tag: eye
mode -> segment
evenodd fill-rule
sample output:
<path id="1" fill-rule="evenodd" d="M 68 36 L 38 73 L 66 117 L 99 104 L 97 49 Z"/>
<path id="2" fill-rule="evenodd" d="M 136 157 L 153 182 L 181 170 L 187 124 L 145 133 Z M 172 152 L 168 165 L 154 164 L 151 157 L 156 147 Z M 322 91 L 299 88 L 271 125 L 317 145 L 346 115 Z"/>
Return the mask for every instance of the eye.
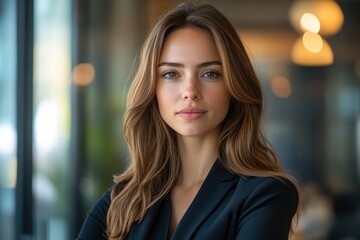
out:
<path id="1" fill-rule="evenodd" d="M 168 71 L 166 72 L 161 75 L 163 78 L 171 79 L 175 78 L 179 76 L 178 73 L 177 73 L 174 71 Z"/>
<path id="2" fill-rule="evenodd" d="M 202 76 L 202 77 L 210 79 L 214 79 L 219 77 L 222 75 L 218 72 L 216 71 L 209 71 L 205 72 Z"/>

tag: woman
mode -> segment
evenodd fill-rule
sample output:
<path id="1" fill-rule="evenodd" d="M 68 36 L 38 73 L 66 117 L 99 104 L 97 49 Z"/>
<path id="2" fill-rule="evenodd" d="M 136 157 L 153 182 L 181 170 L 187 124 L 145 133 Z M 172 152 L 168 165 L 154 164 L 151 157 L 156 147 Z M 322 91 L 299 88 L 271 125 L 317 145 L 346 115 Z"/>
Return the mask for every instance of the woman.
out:
<path id="1" fill-rule="evenodd" d="M 127 171 L 115 178 L 115 186 L 100 199 L 89 214 L 79 235 L 79 239 L 177 239 L 185 240 L 190 239 L 239 239 L 243 240 L 264 239 L 288 239 L 289 230 L 298 205 L 298 193 L 295 180 L 283 173 L 275 155 L 260 131 L 260 124 L 262 109 L 262 94 L 259 83 L 246 52 L 234 28 L 224 16 L 210 5 L 183 3 L 164 14 L 154 26 L 143 47 L 137 73 L 130 88 L 124 122 L 125 137 L 128 144 L 131 160 L 131 164 Z"/>

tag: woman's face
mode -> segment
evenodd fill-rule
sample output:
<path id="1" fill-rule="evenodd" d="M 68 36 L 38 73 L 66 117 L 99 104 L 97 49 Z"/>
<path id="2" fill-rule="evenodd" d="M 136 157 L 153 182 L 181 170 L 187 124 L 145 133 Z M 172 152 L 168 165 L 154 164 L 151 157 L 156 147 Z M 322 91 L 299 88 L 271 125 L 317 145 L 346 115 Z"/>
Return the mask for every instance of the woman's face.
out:
<path id="1" fill-rule="evenodd" d="M 167 36 L 163 46 L 158 67 L 158 75 L 156 91 L 157 100 L 160 113 L 164 121 L 175 131 L 182 136 L 193 137 L 197 136 L 204 137 L 215 134 L 218 135 L 221 123 L 227 114 L 230 101 L 230 96 L 225 86 L 223 75 L 223 69 L 219 54 L 212 35 L 203 29 L 191 27 L 186 27 L 174 31 Z"/>

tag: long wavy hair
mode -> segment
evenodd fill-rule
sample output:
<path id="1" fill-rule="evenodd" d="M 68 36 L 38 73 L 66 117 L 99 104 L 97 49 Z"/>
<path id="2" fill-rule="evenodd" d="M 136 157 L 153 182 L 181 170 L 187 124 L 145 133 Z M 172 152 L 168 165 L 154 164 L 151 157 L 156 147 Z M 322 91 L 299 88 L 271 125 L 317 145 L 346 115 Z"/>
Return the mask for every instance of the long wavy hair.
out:
<path id="1" fill-rule="evenodd" d="M 230 171 L 240 175 L 253 176 L 274 176 L 294 182 L 292 178 L 283 173 L 276 155 L 261 132 L 260 126 L 263 104 L 263 99 L 259 81 L 244 47 L 235 29 L 226 17 L 212 6 L 207 4 L 181 3 L 161 16 L 152 29 L 141 51 L 139 65 L 128 94 L 126 110 L 124 117 L 124 131 L 129 150 L 131 161 L 129 168 L 123 173 L 114 177 L 115 185 L 111 194 L 111 203 L 107 217 L 107 232 L 109 239 L 124 239 L 130 230 L 132 223 L 142 221 L 149 208 L 162 199 L 169 193 L 174 184 L 180 169 L 180 159 L 176 139 L 176 134 L 163 120 L 160 115 L 155 92 L 158 73 L 158 64 L 163 44 L 168 34 L 177 29 L 190 26 L 204 29 L 213 35 L 222 62 L 224 79 L 227 89 L 231 96 L 231 100 L 228 113 L 222 124 L 218 142 L 219 162 Z"/>

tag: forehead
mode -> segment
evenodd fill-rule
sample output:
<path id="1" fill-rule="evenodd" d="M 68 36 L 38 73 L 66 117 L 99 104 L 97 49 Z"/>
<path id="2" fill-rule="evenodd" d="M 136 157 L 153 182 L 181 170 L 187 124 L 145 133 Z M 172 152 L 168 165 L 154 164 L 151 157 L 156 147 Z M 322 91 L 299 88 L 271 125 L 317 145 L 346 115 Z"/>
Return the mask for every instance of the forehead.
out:
<path id="1" fill-rule="evenodd" d="M 166 60 L 169 58 L 173 59 L 190 60 L 194 58 L 200 59 L 203 58 L 203 59 L 220 60 L 219 53 L 213 37 L 209 32 L 203 29 L 195 27 L 185 27 L 176 30 L 170 33 L 166 38 L 161 51 L 160 60 Z"/>

